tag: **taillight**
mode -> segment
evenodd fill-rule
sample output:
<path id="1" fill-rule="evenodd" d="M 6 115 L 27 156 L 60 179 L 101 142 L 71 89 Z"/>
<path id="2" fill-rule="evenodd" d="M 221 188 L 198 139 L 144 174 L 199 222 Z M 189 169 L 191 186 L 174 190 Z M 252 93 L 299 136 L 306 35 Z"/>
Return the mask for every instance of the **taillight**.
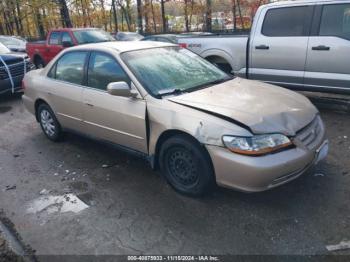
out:
<path id="1" fill-rule="evenodd" d="M 187 48 L 187 44 L 185 43 L 179 43 L 178 45 L 182 48 Z"/>

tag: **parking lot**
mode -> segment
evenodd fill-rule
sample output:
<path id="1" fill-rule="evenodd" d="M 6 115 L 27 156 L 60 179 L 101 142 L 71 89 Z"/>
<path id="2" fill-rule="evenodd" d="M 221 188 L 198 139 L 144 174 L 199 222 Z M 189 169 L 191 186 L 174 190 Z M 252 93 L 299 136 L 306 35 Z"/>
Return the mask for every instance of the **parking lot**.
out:
<path id="1" fill-rule="evenodd" d="M 212 194 L 203 198 L 188 198 L 174 192 L 161 177 L 158 172 L 152 170 L 145 161 L 98 142 L 68 133 L 63 142 L 54 143 L 46 139 L 34 117 L 26 111 L 19 97 L 1 99 L 0 107 L 0 207 L 14 224 L 25 243 L 30 245 L 38 255 L 47 254 L 208 254 L 329 254 L 325 246 L 350 240 L 350 122 L 349 113 L 326 109 L 320 111 L 325 122 L 330 142 L 330 153 L 327 159 L 306 175 L 291 183 L 264 193 L 247 194 L 219 188 Z M 349 250 L 335 252 L 335 254 L 350 254 Z M 61 204 L 68 199 L 70 204 Z"/>

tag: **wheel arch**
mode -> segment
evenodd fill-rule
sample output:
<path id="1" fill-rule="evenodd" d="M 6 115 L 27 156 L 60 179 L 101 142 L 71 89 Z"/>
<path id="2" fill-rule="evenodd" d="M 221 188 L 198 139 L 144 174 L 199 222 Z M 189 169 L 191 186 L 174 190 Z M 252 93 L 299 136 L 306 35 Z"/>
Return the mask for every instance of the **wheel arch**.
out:
<path id="1" fill-rule="evenodd" d="M 224 64 L 229 66 L 231 70 L 231 73 L 234 69 L 234 66 L 233 59 L 229 54 L 224 51 L 217 49 L 211 49 L 201 53 L 201 56 L 211 63 L 217 63 Z"/>
<path id="2" fill-rule="evenodd" d="M 166 130 L 158 137 L 155 148 L 155 151 L 152 162 L 152 166 L 155 170 L 159 168 L 159 156 L 160 150 L 165 141 L 166 141 L 172 137 L 179 135 L 182 135 L 188 138 L 193 142 L 198 145 L 202 148 L 203 152 L 206 156 L 207 157 L 213 171 L 214 171 L 214 169 L 210 155 L 206 147 L 201 143 L 195 137 L 188 133 L 184 131 L 176 129 L 169 129 L 171 130 Z"/>

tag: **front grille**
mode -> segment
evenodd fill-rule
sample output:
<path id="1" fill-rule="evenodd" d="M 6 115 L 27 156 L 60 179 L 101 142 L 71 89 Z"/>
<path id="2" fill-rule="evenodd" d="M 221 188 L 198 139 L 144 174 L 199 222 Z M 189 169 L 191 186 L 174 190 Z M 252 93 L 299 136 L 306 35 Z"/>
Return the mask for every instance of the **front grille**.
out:
<path id="1" fill-rule="evenodd" d="M 320 142 L 322 138 L 324 131 L 324 127 L 321 119 L 318 115 L 314 120 L 305 127 L 299 131 L 297 132 L 296 139 L 297 139 L 306 147 L 311 150 L 315 148 Z"/>
<path id="2" fill-rule="evenodd" d="M 19 76 L 24 75 L 24 66 L 23 62 L 22 62 L 14 64 L 8 66 L 9 69 L 12 77 L 16 77 Z M 0 68 L 0 79 L 4 80 L 9 78 L 6 68 L 4 66 Z M 34 67 L 32 63 L 30 62 L 26 62 L 26 72 L 27 72 L 33 69 Z"/>

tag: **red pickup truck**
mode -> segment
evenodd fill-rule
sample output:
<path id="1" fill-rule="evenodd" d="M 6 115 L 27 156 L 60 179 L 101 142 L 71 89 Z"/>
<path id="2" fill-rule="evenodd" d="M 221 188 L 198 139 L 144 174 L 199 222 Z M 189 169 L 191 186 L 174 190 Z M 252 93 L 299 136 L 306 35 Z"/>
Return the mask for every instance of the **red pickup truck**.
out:
<path id="1" fill-rule="evenodd" d="M 61 29 L 51 30 L 47 36 L 47 39 L 44 41 L 33 42 L 27 43 L 26 47 L 26 51 L 31 60 L 37 68 L 42 68 L 54 58 L 59 52 L 65 48 L 77 45 L 91 43 L 103 42 L 112 41 L 116 40 L 108 33 L 102 30 L 94 28 L 65 28 Z"/>

